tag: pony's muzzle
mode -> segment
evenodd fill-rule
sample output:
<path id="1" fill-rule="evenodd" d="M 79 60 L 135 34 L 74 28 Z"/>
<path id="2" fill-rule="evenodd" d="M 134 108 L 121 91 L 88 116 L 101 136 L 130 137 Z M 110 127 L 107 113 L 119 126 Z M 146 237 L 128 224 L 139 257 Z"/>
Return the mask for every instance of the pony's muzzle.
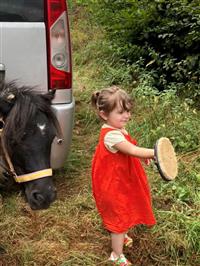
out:
<path id="1" fill-rule="evenodd" d="M 57 191 L 56 191 L 55 187 L 50 187 L 49 185 L 49 187 L 45 193 L 41 192 L 41 191 L 36 189 L 32 191 L 30 195 L 29 196 L 29 200 L 30 206 L 33 210 L 46 209 L 48 208 L 53 201 L 55 201 L 57 195 Z"/>

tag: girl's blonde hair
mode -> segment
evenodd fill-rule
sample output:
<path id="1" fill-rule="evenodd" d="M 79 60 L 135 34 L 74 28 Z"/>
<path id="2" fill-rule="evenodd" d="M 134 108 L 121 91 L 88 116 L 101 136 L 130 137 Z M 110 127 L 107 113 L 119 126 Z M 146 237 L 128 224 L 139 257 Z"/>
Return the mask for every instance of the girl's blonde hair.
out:
<path id="1" fill-rule="evenodd" d="M 100 90 L 102 91 L 97 91 L 92 94 L 91 101 L 93 107 L 97 109 L 97 111 L 103 111 L 107 114 L 108 114 L 112 111 L 118 106 L 122 107 L 122 111 L 130 111 L 132 107 L 133 104 L 131 99 L 129 95 L 123 90 L 116 86 L 111 86 L 111 87 Z"/>

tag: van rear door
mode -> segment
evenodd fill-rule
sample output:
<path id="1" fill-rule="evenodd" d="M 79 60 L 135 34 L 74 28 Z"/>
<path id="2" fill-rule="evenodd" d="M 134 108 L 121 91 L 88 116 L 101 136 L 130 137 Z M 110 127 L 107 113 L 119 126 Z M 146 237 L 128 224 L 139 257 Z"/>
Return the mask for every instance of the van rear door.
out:
<path id="1" fill-rule="evenodd" d="M 44 20 L 44 0 L 0 0 L 0 66 L 5 69 L 5 81 L 9 81 L 16 80 L 19 85 L 33 86 L 37 86 L 44 92 L 48 90 L 47 56 L 46 37 L 46 32 Z"/>

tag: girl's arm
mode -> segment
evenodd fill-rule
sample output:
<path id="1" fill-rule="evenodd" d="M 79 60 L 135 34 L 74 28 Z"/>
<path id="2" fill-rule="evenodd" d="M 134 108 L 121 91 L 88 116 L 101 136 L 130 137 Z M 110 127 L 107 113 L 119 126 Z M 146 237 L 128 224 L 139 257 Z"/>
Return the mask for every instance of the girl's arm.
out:
<path id="1" fill-rule="evenodd" d="M 147 159 L 154 159 L 154 149 L 151 149 L 139 147 L 133 144 L 128 141 L 123 141 L 114 145 L 115 148 L 123 153 L 137 157 Z"/>

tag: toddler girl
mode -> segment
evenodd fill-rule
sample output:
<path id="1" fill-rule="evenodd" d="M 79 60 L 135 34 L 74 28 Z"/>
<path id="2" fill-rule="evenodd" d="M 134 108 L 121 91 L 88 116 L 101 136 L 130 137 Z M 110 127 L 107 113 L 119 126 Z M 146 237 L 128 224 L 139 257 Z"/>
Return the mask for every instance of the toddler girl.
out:
<path id="1" fill-rule="evenodd" d="M 93 105 L 96 109 L 99 116 L 104 122 L 100 134 L 99 141 L 92 162 L 92 187 L 96 205 L 106 229 L 110 232 L 111 236 L 112 250 L 109 260 L 115 265 L 132 265 L 123 254 L 123 245 L 127 246 L 132 243 L 132 239 L 127 234 L 128 230 L 136 225 L 143 224 L 151 226 L 156 223 L 152 210 L 150 194 L 147 178 L 142 166 L 140 159 L 154 159 L 154 150 L 140 147 L 137 146 L 136 140 L 132 139 L 126 130 L 125 127 L 131 116 L 132 101 L 125 91 L 115 86 L 109 88 L 93 93 L 91 100 Z"/>

